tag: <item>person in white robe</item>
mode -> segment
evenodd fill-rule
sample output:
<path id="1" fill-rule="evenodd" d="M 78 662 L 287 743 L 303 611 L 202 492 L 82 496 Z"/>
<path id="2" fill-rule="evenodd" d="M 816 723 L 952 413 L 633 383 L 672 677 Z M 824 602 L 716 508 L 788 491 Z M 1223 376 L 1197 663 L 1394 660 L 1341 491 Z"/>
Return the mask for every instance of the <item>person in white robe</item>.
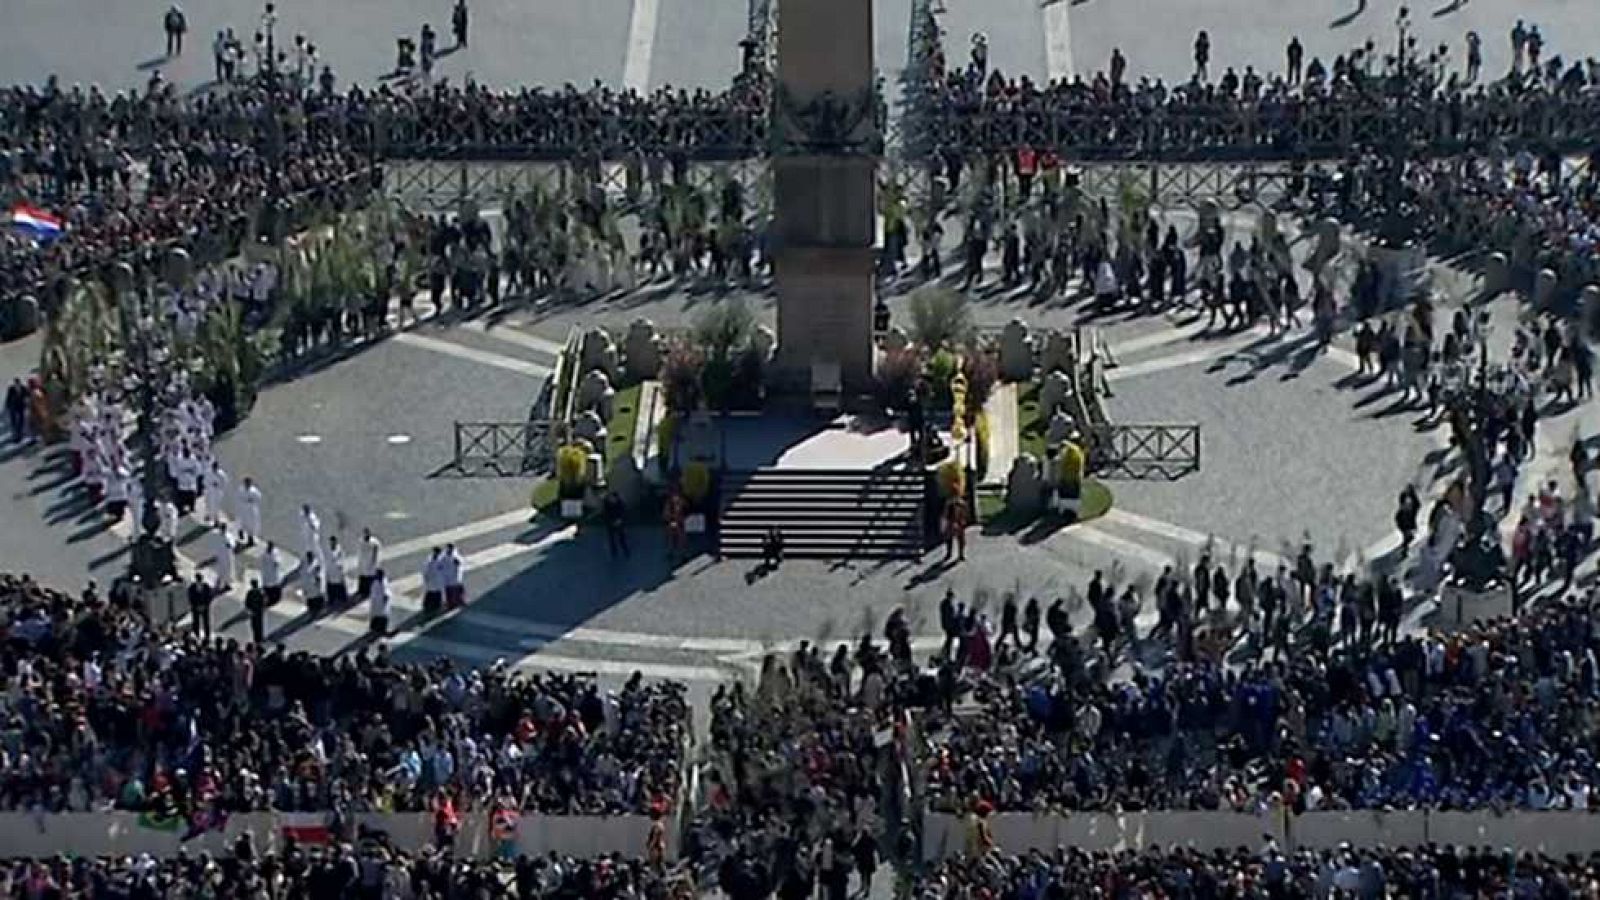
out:
<path id="1" fill-rule="evenodd" d="M 243 546 L 247 548 L 253 547 L 257 537 L 261 531 L 261 518 L 262 494 L 259 488 L 250 477 L 245 477 L 242 482 L 237 500 L 238 525 Z"/>
<path id="2" fill-rule="evenodd" d="M 391 609 L 391 594 L 385 573 L 381 568 L 374 572 L 369 588 L 369 606 L 370 628 L 375 635 L 382 636 L 388 633 Z"/>
<path id="3" fill-rule="evenodd" d="M 204 490 L 203 494 L 208 520 L 215 522 L 220 522 L 230 517 L 231 479 L 218 461 L 213 459 L 204 474 Z"/>
<path id="4" fill-rule="evenodd" d="M 235 549 L 226 524 L 219 522 L 212 527 L 210 543 L 213 556 L 214 586 L 219 593 L 225 593 L 229 591 L 235 578 Z"/>
<path id="5" fill-rule="evenodd" d="M 180 519 L 180 515 L 177 505 L 169 498 L 163 498 L 157 501 L 159 521 L 159 528 L 158 533 L 161 538 L 169 542 L 176 542 Z"/>
<path id="6" fill-rule="evenodd" d="M 321 526 L 320 519 L 308 503 L 302 506 L 301 535 L 302 539 L 303 555 L 307 555 L 320 558 L 322 551 Z"/>
<path id="7" fill-rule="evenodd" d="M 306 552 L 299 571 L 300 588 L 308 615 L 315 616 L 320 614 L 325 604 L 326 586 L 322 564 L 316 552 Z"/>
<path id="8" fill-rule="evenodd" d="M 329 604 L 334 608 L 341 608 L 349 602 L 347 575 L 347 561 L 337 537 L 332 535 L 328 541 L 328 547 L 324 559 L 324 564 L 327 590 L 326 595 Z"/>
<path id="9" fill-rule="evenodd" d="M 369 529 L 363 529 L 363 538 L 359 549 L 357 595 L 357 599 L 368 599 L 372 584 L 378 572 L 383 545 Z"/>
<path id="10" fill-rule="evenodd" d="M 275 545 L 268 541 L 263 552 L 260 569 L 260 580 L 268 607 L 275 604 L 282 598 L 284 578 L 281 557 Z"/>
<path id="11" fill-rule="evenodd" d="M 457 608 L 463 606 L 466 601 L 465 584 L 464 586 L 465 566 L 464 561 L 454 544 L 448 544 L 441 560 L 441 568 L 443 573 L 444 597 L 447 608 Z"/>

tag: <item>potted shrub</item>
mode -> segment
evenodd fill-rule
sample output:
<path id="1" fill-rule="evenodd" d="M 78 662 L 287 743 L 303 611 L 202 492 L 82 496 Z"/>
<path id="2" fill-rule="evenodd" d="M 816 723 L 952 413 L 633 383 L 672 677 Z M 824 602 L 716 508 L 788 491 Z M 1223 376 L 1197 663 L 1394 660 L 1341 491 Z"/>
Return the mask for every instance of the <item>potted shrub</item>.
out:
<path id="1" fill-rule="evenodd" d="M 711 474 L 709 468 L 702 462 L 693 462 L 684 467 L 681 478 L 681 488 L 688 510 L 684 521 L 685 533 L 690 534 L 703 534 L 706 530 L 705 504 L 710 495 L 711 487 Z"/>
<path id="2" fill-rule="evenodd" d="M 902 348 L 886 351 L 880 361 L 875 374 L 875 383 L 878 401 L 885 411 L 891 414 L 897 411 L 905 411 L 922 369 L 922 358 L 919 349 L 912 344 Z"/>
<path id="3" fill-rule="evenodd" d="M 1053 510 L 1059 513 L 1076 516 L 1080 509 L 1082 487 L 1085 465 L 1085 454 L 1080 444 L 1068 441 L 1062 448 L 1058 461 L 1058 485 L 1052 505 Z"/>
<path id="4" fill-rule="evenodd" d="M 581 518 L 584 511 L 584 496 L 587 485 L 588 452 L 580 444 L 567 444 L 558 449 L 556 457 L 556 474 L 559 492 L 560 515 L 564 520 L 575 520 Z"/>
<path id="5" fill-rule="evenodd" d="M 954 353 L 944 348 L 933 354 L 929 361 L 927 375 L 932 390 L 931 403 L 932 411 L 937 416 L 941 416 L 951 409 L 952 398 L 951 391 L 951 382 L 960 370 L 960 358 Z"/>
<path id="6" fill-rule="evenodd" d="M 760 413 L 765 393 L 766 361 L 761 349 L 752 342 L 740 352 L 734 361 L 729 403 L 730 410 L 737 413 Z"/>

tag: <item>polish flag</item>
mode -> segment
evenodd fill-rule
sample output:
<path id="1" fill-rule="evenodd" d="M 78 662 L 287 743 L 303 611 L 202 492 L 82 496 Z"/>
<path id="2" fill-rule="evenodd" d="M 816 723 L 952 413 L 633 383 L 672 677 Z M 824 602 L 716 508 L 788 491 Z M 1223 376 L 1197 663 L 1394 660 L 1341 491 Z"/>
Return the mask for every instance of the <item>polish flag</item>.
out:
<path id="1" fill-rule="evenodd" d="M 280 813 L 279 818 L 281 835 L 284 840 L 292 840 L 302 845 L 327 845 L 332 843 L 332 833 L 328 826 L 325 815 L 320 813 Z"/>

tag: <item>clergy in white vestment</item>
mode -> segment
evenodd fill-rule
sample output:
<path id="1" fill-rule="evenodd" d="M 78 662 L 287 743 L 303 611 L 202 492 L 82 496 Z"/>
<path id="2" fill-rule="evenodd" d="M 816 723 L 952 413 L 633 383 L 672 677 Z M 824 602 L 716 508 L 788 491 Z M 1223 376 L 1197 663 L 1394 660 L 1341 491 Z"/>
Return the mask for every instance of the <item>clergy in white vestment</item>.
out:
<path id="1" fill-rule="evenodd" d="M 261 575 L 260 579 L 267 604 L 270 606 L 276 604 L 282 597 L 284 578 L 280 554 L 274 544 L 268 542 L 263 553 L 260 570 Z"/>
<path id="2" fill-rule="evenodd" d="M 235 569 L 234 546 L 225 523 L 218 522 L 212 527 L 210 539 L 215 577 L 214 586 L 219 593 L 226 593 L 235 579 Z"/>
<path id="3" fill-rule="evenodd" d="M 309 555 L 317 557 L 320 562 L 322 550 L 320 519 L 308 503 L 302 506 L 301 535 L 302 539 L 303 555 Z"/>
<path id="4" fill-rule="evenodd" d="M 359 549 L 357 595 L 357 599 L 366 599 L 369 595 L 373 581 L 377 575 L 382 549 L 382 544 L 369 529 L 363 529 L 363 538 Z"/>
<path id="5" fill-rule="evenodd" d="M 342 608 L 349 600 L 347 577 L 347 561 L 336 536 L 330 536 L 324 561 L 328 603 L 335 608 Z"/>
<path id="6" fill-rule="evenodd" d="M 252 547 L 261 530 L 261 516 L 262 494 L 259 488 L 250 477 L 245 477 L 242 482 L 239 492 L 237 506 L 239 530 L 245 547 Z"/>
<path id="7" fill-rule="evenodd" d="M 387 634 L 390 620 L 391 596 L 390 589 L 384 571 L 379 569 L 374 572 L 369 588 L 369 604 L 370 628 L 373 633 L 380 636 Z"/>

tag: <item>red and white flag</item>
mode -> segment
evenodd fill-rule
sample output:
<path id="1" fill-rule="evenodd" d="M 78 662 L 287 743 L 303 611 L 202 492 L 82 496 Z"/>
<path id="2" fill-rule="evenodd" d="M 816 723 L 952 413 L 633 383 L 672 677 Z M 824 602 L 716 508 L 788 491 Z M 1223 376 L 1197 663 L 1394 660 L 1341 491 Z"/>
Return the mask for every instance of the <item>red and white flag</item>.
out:
<path id="1" fill-rule="evenodd" d="M 286 841 L 291 839 L 302 845 L 326 845 L 332 843 L 332 832 L 328 825 L 325 814 L 320 813 L 279 813 L 281 835 Z"/>

